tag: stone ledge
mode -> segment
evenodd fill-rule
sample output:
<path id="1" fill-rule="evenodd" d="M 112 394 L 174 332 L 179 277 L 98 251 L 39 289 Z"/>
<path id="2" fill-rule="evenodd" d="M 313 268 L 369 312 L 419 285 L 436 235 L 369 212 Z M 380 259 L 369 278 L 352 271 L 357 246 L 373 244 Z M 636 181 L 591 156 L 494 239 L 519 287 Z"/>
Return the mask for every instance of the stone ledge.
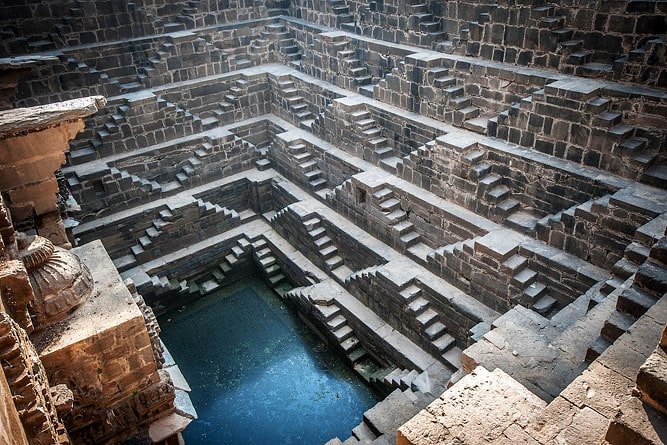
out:
<path id="1" fill-rule="evenodd" d="M 41 106 L 8 110 L 0 112 L 0 139 L 5 139 L 19 134 L 23 134 L 46 128 L 50 126 L 59 125 L 63 122 L 81 119 L 93 114 L 106 105 L 106 99 L 102 96 L 92 96 L 89 97 Z"/>

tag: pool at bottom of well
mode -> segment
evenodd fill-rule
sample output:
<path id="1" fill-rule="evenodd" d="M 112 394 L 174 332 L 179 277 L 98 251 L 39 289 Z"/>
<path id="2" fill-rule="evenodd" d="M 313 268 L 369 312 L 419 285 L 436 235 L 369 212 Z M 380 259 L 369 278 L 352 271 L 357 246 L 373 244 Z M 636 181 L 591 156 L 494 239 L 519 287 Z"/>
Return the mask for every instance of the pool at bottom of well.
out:
<path id="1" fill-rule="evenodd" d="M 336 436 L 344 439 L 350 436 L 352 428 L 362 421 L 362 414 L 380 399 L 339 356 L 308 329 L 259 278 L 249 278 L 193 302 L 160 318 L 161 337 L 185 376 L 192 390 L 190 396 L 199 417 L 184 431 L 186 444 L 321 444 Z"/>

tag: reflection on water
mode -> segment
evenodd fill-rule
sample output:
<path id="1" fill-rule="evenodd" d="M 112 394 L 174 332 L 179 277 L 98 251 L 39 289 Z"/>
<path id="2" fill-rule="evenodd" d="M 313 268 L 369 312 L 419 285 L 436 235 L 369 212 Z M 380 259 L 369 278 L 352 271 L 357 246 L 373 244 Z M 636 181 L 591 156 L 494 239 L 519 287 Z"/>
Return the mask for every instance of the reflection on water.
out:
<path id="1" fill-rule="evenodd" d="M 161 317 L 162 339 L 176 360 L 192 389 L 190 396 L 199 416 L 183 433 L 187 444 L 321 444 L 336 436 L 347 438 L 352 430 L 362 419 L 363 412 L 375 404 L 379 399 L 332 351 L 306 328 L 259 279 L 250 278 L 222 291 L 209 295 L 184 308 Z"/>

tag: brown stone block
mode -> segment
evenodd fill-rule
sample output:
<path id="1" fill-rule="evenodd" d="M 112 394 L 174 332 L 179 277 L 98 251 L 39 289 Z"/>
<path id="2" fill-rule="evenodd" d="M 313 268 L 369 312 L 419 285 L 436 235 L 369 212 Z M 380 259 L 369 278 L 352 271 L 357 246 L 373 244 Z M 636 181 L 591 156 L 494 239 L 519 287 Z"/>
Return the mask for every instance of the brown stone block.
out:
<path id="1" fill-rule="evenodd" d="M 640 400 L 636 398 L 632 398 L 621 405 L 617 414 L 610 423 L 604 439 L 610 444 L 615 445 L 653 445 L 665 443 L 665 437 L 667 437 L 667 419 L 664 414 L 654 410 L 649 406 L 642 404 Z"/>
<path id="2" fill-rule="evenodd" d="M 579 411 L 577 407 L 562 397 L 557 397 L 538 415 L 532 419 L 526 429 L 529 435 L 537 440 L 541 443 L 550 443 L 557 436 L 564 426 L 570 424 L 575 416 Z"/>
<path id="3" fill-rule="evenodd" d="M 634 381 L 606 367 L 598 362 L 593 362 L 589 368 L 579 377 L 572 382 L 561 394 L 561 396 L 580 408 L 587 406 L 609 418 L 614 416 L 622 403 L 626 401 L 632 397 L 632 390 L 635 386 Z"/>
<path id="4" fill-rule="evenodd" d="M 648 358 L 645 363 L 641 365 L 637 378 L 637 388 L 641 393 L 641 399 L 650 404 L 655 408 L 667 415 L 667 354 L 663 348 L 659 346 Z"/>
<path id="5" fill-rule="evenodd" d="M 36 184 L 27 185 L 18 189 L 9 190 L 8 194 L 12 203 L 10 209 L 14 218 L 18 220 L 22 218 L 16 216 L 15 209 L 20 209 L 25 213 L 25 205 L 29 204 L 37 215 L 48 213 L 57 210 L 56 201 L 56 194 L 58 191 L 58 185 L 55 176 L 49 179 Z"/>

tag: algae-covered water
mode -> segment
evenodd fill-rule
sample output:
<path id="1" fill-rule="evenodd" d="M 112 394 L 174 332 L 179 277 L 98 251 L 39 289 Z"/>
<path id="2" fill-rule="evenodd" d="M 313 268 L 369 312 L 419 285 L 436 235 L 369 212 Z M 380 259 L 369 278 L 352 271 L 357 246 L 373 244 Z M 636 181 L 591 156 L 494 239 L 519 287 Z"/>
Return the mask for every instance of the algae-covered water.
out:
<path id="1" fill-rule="evenodd" d="M 345 439 L 362 419 L 362 414 L 379 400 L 377 395 L 289 310 L 261 280 L 251 277 L 221 291 L 211 294 L 179 310 L 166 314 L 159 320 L 162 328 L 161 336 L 192 388 L 190 396 L 199 416 L 183 433 L 187 445 L 204 444 L 321 444 L 336 436 Z"/>

